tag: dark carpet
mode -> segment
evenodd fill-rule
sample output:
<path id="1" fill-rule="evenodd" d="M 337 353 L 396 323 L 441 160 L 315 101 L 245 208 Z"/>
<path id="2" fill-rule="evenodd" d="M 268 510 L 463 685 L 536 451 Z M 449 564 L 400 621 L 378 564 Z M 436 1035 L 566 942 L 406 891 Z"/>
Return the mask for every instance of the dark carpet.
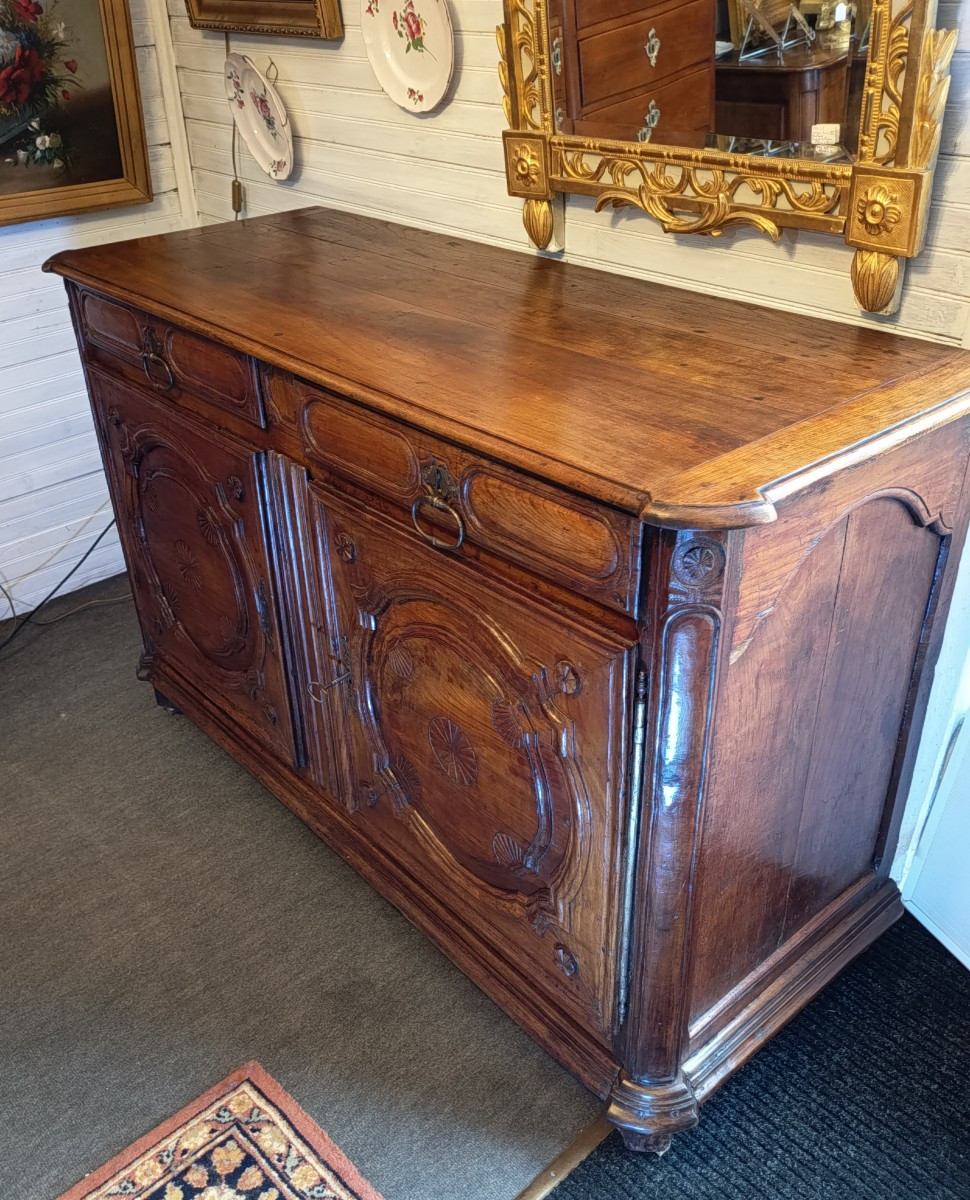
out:
<path id="1" fill-rule="evenodd" d="M 850 967 L 702 1107 L 699 1127 L 677 1137 L 663 1158 L 628 1153 L 614 1134 L 552 1192 L 552 1200 L 919 1200 L 969 1200 L 970 1187 L 970 973 L 908 914 Z"/>

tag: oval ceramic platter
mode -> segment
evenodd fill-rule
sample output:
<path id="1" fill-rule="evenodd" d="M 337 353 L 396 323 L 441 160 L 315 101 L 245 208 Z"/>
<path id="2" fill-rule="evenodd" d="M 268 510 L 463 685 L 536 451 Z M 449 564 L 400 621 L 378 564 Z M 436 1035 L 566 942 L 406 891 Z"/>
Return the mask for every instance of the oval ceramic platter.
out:
<path id="1" fill-rule="evenodd" d="M 361 0 L 361 24 L 366 51 L 373 70 L 383 90 L 402 108 L 416 112 L 428 112 L 440 102 L 448 90 L 454 66 L 454 34 L 446 0 Z"/>
<path id="2" fill-rule="evenodd" d="M 292 134 L 285 109 L 275 89 L 258 70 L 247 56 L 231 52 L 226 59 L 224 71 L 226 93 L 236 126 L 258 165 L 274 179 L 287 179 L 293 168 L 293 147 Z"/>

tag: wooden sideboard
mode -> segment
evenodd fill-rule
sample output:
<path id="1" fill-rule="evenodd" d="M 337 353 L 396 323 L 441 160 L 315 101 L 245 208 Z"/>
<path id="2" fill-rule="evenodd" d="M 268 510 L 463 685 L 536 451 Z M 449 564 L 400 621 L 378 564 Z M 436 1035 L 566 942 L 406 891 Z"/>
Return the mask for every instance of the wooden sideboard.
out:
<path id="1" fill-rule="evenodd" d="M 545 1047 L 605 1099 L 630 1147 L 659 1150 L 698 1119 L 698 1104 L 901 913 L 887 870 L 967 517 L 970 354 L 727 302 L 345 214 L 316 209 L 59 254 L 47 266 L 65 277 L 146 650 L 139 671 L 327 840 Z"/>

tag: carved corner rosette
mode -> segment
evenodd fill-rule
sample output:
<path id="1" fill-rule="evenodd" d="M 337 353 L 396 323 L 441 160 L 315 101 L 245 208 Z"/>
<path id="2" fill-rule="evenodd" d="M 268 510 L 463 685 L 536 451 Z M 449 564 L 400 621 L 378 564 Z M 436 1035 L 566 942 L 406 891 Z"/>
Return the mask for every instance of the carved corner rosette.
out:
<path id="1" fill-rule="evenodd" d="M 900 260 L 918 255 L 923 241 L 928 198 L 932 177 L 929 171 L 894 169 L 859 164 L 855 171 L 850 195 L 846 242 L 856 249 L 851 274 L 856 298 L 863 311 L 889 313 L 898 307 L 902 277 Z"/>
<path id="2" fill-rule="evenodd" d="M 747 227 L 778 241 L 785 227 L 841 235 L 857 250 L 851 276 L 860 306 L 868 311 L 889 311 L 898 303 L 901 259 L 915 256 L 921 250 L 956 33 L 923 28 L 932 11 L 929 0 L 874 0 L 870 55 L 864 89 L 857 162 L 829 163 L 736 154 L 719 149 L 687 149 L 653 143 L 620 142 L 558 133 L 549 47 L 549 0 L 504 0 L 505 23 L 498 28 L 499 70 L 504 92 L 506 170 L 509 194 L 524 201 L 523 219 L 532 242 L 544 249 L 554 237 L 554 197 L 567 192 L 594 197 L 597 209 L 635 207 L 654 219 L 668 233 L 718 236 L 731 227 Z"/>
<path id="3" fill-rule="evenodd" d="M 524 200 L 523 221 L 529 237 L 539 249 L 545 249 L 552 241 L 555 223 L 549 179 L 549 139 L 543 134 L 505 132 L 503 136 L 508 190 L 511 195 Z"/>

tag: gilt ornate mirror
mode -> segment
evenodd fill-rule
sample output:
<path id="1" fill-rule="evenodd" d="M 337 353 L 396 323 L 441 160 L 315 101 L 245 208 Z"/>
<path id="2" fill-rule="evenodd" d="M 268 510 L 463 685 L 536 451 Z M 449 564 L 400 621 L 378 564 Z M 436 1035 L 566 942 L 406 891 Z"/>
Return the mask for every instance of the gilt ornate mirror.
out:
<path id="1" fill-rule="evenodd" d="M 673 233 L 717 236 L 732 226 L 749 226 L 778 242 L 784 229 L 806 229 L 839 236 L 855 249 L 851 275 L 858 303 L 867 311 L 892 312 L 898 304 L 903 260 L 916 256 L 922 247 L 956 31 L 935 30 L 936 0 L 799 0 L 505 0 L 505 23 L 497 29 L 507 123 L 504 142 L 509 193 L 523 199 L 526 231 L 540 249 L 552 244 L 557 209 L 565 192 L 592 196 L 598 208 L 636 206 Z"/>

